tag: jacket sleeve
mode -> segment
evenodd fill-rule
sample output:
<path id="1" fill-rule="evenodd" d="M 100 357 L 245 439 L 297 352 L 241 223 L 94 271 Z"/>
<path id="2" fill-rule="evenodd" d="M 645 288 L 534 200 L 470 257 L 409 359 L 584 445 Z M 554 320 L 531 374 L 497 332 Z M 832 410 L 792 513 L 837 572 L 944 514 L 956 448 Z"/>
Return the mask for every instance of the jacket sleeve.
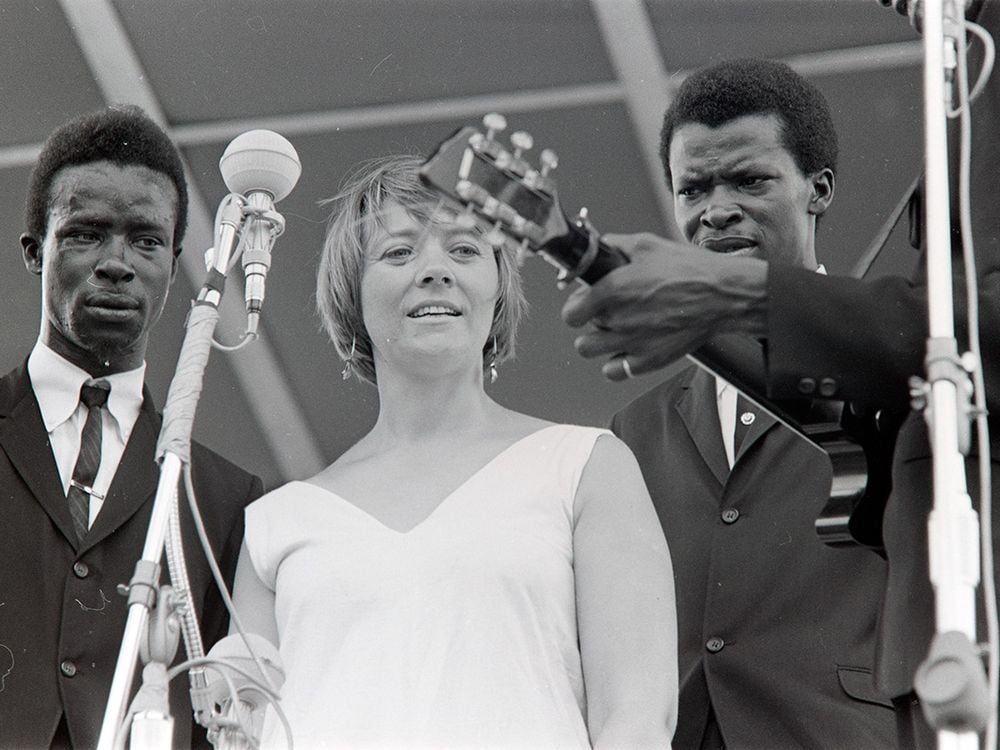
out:
<path id="1" fill-rule="evenodd" d="M 908 408 L 908 377 L 923 374 L 928 324 L 928 292 L 922 260 L 921 270 L 914 279 L 887 277 L 871 280 L 817 276 L 799 269 L 770 267 L 768 281 L 767 364 L 769 393 L 773 398 L 830 397 L 872 406 Z M 971 222 L 976 261 L 980 334 L 987 395 L 994 414 L 1000 407 L 1000 215 L 995 199 L 1000 193 L 1000 140 L 995 137 L 996 122 L 1000 120 L 1000 76 L 995 69 L 981 97 L 972 105 Z M 956 241 L 954 255 L 955 332 L 961 353 L 968 348 L 965 277 Z M 1000 39 L 1000 0 L 984 0 L 975 19 Z M 979 70 L 982 46 L 977 42 L 971 48 L 969 60 L 970 78 Z M 952 184 L 953 229 L 960 227 L 955 209 L 958 191 Z M 957 149 L 949 161 L 957 173 Z"/>

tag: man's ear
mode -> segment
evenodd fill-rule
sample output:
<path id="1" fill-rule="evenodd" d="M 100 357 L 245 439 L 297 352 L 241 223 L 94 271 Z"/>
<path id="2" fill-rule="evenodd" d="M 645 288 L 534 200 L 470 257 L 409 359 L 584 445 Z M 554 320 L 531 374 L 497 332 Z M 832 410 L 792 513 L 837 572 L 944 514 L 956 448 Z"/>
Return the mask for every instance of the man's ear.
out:
<path id="1" fill-rule="evenodd" d="M 179 255 L 181 251 L 180 247 L 173 255 L 172 262 L 172 266 L 170 278 L 170 285 L 172 285 L 176 278 L 179 267 Z"/>
<path id="2" fill-rule="evenodd" d="M 42 242 L 38 240 L 31 235 L 25 233 L 20 236 L 20 241 L 22 248 L 23 260 L 26 268 L 31 272 L 39 276 L 42 271 Z"/>
<path id="3" fill-rule="evenodd" d="M 832 202 L 835 189 L 835 174 L 830 168 L 825 168 L 813 173 L 810 177 L 812 192 L 809 204 L 809 213 L 818 216 L 826 212 Z"/>

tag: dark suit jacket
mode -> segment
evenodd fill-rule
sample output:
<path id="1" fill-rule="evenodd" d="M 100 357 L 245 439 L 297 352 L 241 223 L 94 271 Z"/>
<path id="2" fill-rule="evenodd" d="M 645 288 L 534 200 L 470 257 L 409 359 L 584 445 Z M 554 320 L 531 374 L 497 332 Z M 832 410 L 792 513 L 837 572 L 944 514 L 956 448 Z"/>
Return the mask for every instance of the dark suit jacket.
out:
<path id="1" fill-rule="evenodd" d="M 816 277 L 799 269 L 770 267 L 767 343 L 769 391 L 774 398 L 796 397 L 825 381 L 837 399 L 849 400 L 866 408 L 905 414 L 909 406 L 908 377 L 923 374 L 928 305 L 923 258 L 913 258 L 920 269 L 912 280 L 896 277 L 868 281 Z M 885 440 L 896 445 L 892 455 L 893 489 L 882 519 L 881 535 L 890 566 L 881 624 L 876 675 L 878 684 L 890 695 L 903 695 L 912 689 L 914 672 L 925 656 L 934 630 L 933 592 L 929 582 L 926 523 L 932 505 L 931 456 L 923 418 L 912 414 L 899 429 L 888 429 Z M 1000 73 L 995 69 L 982 97 L 973 106 L 972 225 L 976 251 L 982 352 L 992 436 L 993 498 L 1000 497 L 1000 304 L 1000 212 L 996 209 L 1000 187 L 1000 141 L 995 133 L 1000 116 Z M 1000 40 L 1000 0 L 987 0 L 978 6 L 977 21 Z M 956 265 L 956 331 L 961 352 L 965 350 L 964 284 L 960 265 Z M 973 499 L 978 491 L 976 470 L 970 466 L 966 473 Z M 970 56 L 970 71 L 978 71 L 979 43 Z M 1000 515 L 994 513 L 994 543 L 1000 539 Z"/>
<path id="2" fill-rule="evenodd" d="M 831 467 L 827 456 L 764 413 L 751 426 L 730 473 L 719 428 L 714 377 L 693 366 L 640 397 L 615 417 L 611 427 L 636 454 L 668 540 L 675 570 L 679 639 L 680 697 L 675 749 L 698 748 L 711 703 L 727 748 L 881 748 L 894 746 L 894 721 L 889 702 L 874 692 L 871 675 L 876 615 L 885 575 L 884 562 L 866 550 L 843 551 L 827 548 L 812 527 L 830 491 Z"/>
<path id="3" fill-rule="evenodd" d="M 159 474 L 153 455 L 160 422 L 147 395 L 104 505 L 87 537 L 77 546 L 68 507 L 26 369 L 25 365 L 0 379 L 0 748 L 48 748 L 64 713 L 74 748 L 89 748 L 97 744 L 127 614 L 126 600 L 115 588 L 131 579 L 136 561 L 141 557 Z M 261 481 L 197 444 L 192 451 L 193 476 L 199 505 L 217 559 L 231 584 L 243 532 L 243 507 L 262 493 Z M 207 648 L 224 634 L 228 619 L 197 541 L 184 493 L 179 500 L 192 596 Z M 170 684 L 175 747 L 189 747 L 191 742 L 191 712 L 186 674 Z M 181 645 L 178 660 L 185 656 Z"/>

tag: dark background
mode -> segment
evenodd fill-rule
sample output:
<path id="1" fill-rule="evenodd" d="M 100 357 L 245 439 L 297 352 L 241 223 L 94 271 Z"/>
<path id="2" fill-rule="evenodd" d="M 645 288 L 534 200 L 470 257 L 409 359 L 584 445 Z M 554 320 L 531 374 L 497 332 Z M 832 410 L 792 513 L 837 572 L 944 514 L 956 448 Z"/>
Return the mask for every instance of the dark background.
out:
<path id="1" fill-rule="evenodd" d="M 211 220 L 226 190 L 216 164 L 229 140 L 248 129 L 269 128 L 285 135 L 299 152 L 304 172 L 292 195 L 278 205 L 288 229 L 276 244 L 260 343 L 234 354 L 212 353 L 196 425 L 195 436 L 264 477 L 268 486 L 310 474 L 332 460 L 371 425 L 377 405 L 374 388 L 339 378 L 341 365 L 314 312 L 314 274 L 327 214 L 317 201 L 334 193 L 344 173 L 364 158 L 400 151 L 426 153 L 458 125 L 475 124 L 486 111 L 503 111 L 512 125 L 558 153 L 561 199 L 570 211 L 585 205 L 601 232 L 670 231 L 669 207 L 656 160 L 656 136 L 663 109 L 685 71 L 726 57 L 765 56 L 786 60 L 823 90 L 832 106 L 842 142 L 836 201 L 820 225 L 819 254 L 831 273 L 849 274 L 921 166 L 920 40 L 906 19 L 870 0 L 62 0 L 1 0 L 0 10 L 0 235 L 6 249 L 0 256 L 3 371 L 20 363 L 38 334 L 39 282 L 22 265 L 18 240 L 23 227 L 24 186 L 41 140 L 68 117 L 112 102 L 135 101 L 160 120 L 183 149 L 195 193 L 182 270 L 149 352 L 149 383 L 161 405 L 179 352 L 187 303 L 203 279 L 202 253 L 212 244 Z M 506 364 L 491 391 L 505 405 L 554 420 L 603 425 L 615 411 L 663 376 L 650 374 L 625 385 L 602 379 L 597 362 L 583 361 L 572 350 L 573 333 L 557 317 L 565 293 L 555 290 L 552 267 L 535 258 L 523 268 L 532 311 L 521 332 L 517 361 Z M 872 273 L 910 272 L 916 255 L 897 240 L 880 257 Z M 243 328 L 228 312 L 218 336 L 232 341 Z M 234 305 L 241 295 L 233 284 L 225 298 Z"/>

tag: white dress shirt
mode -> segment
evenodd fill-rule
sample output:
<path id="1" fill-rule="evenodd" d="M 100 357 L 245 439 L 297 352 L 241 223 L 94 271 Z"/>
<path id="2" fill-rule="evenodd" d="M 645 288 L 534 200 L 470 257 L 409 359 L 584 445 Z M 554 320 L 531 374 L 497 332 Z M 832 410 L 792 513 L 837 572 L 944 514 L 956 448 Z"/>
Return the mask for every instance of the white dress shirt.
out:
<path id="1" fill-rule="evenodd" d="M 79 401 L 80 388 L 91 375 L 62 357 L 39 340 L 29 356 L 27 368 L 65 493 L 68 491 L 80 449 L 81 435 L 89 410 Z M 112 386 L 103 415 L 101 461 L 90 498 L 88 525 L 92 525 L 101 508 L 141 408 L 145 366 L 144 362 L 138 369 L 101 377 Z"/>
<path id="2" fill-rule="evenodd" d="M 735 462 L 735 455 L 734 436 L 738 394 L 736 388 L 720 377 L 715 376 L 718 412 L 724 446 L 729 466 L 731 470 Z"/>

